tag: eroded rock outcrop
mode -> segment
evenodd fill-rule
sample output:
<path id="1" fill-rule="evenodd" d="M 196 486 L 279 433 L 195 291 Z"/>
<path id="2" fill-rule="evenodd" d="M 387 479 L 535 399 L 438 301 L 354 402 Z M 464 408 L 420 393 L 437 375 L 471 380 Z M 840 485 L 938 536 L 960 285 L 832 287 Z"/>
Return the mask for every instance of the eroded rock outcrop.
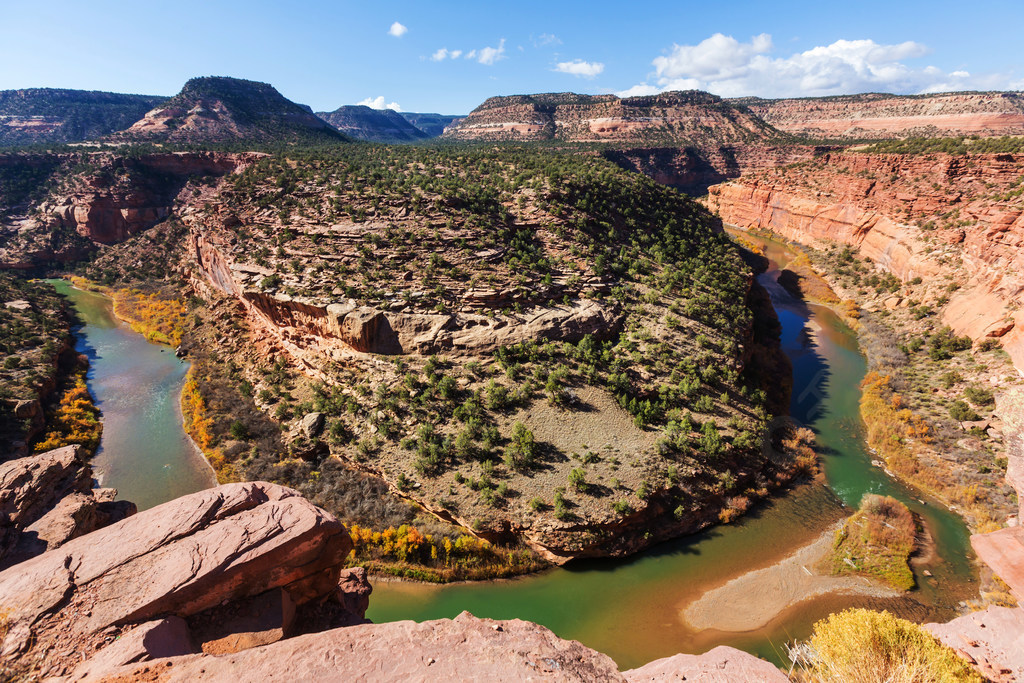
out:
<path id="1" fill-rule="evenodd" d="M 245 681 L 462 680 L 511 681 L 526 680 L 645 681 L 713 681 L 717 683 L 787 680 L 784 674 L 770 664 L 732 648 L 720 647 L 702 656 L 679 655 L 654 662 L 640 669 L 620 673 L 611 658 L 573 641 L 561 640 L 545 627 L 519 620 L 499 621 L 479 619 L 465 612 L 452 620 L 438 620 L 419 623 L 407 621 L 342 628 L 299 637 L 221 657 L 199 655 L 158 660 L 90 674 L 80 681 L 125 681 L 130 680 L 181 681 L 201 679 L 212 681 Z"/>
<path id="2" fill-rule="evenodd" d="M 72 541 L 0 573 L 0 591 L 7 614 L 8 629 L 0 653 L 9 671 L 35 667 L 41 675 L 64 673 L 132 626 L 173 616 L 186 618 L 279 588 L 288 595 L 282 599 L 300 606 L 338 591 L 340 567 L 352 546 L 344 525 L 288 488 L 260 482 L 227 485 L 185 496 Z"/>
<path id="3" fill-rule="evenodd" d="M 45 164 L 51 189 L 45 197 L 30 204 L 0 207 L 0 268 L 29 269 L 52 261 L 67 262 L 82 259 L 101 245 L 116 244 L 169 218 L 181 192 L 191 180 L 202 178 L 213 181 L 242 168 L 262 155 L 254 153 L 184 152 L 145 155 L 135 158 L 123 158 L 105 151 L 85 154 L 38 155 L 24 154 L 0 155 L 0 165 L 17 164 L 28 169 Z M 196 199 L 190 189 L 187 200 Z"/>
<path id="4" fill-rule="evenodd" d="M 135 513 L 135 505 L 122 501 L 114 501 L 117 492 L 112 489 L 93 489 L 91 471 L 79 446 L 73 445 L 31 456 L 0 463 L 0 569 L 59 546 L 70 540 Z"/>
<path id="5" fill-rule="evenodd" d="M 354 353 L 391 355 L 410 354 L 485 355 L 500 347 L 527 341 L 550 340 L 578 341 L 588 334 L 604 339 L 620 329 L 623 315 L 615 303 L 583 298 L 567 304 L 540 306 L 522 312 L 514 325 L 508 320 L 473 312 L 471 306 L 477 296 L 486 301 L 483 293 L 469 292 L 466 310 L 442 314 L 393 310 L 385 311 L 351 301 L 331 302 L 316 298 L 298 298 L 282 293 L 261 291 L 253 286 L 273 271 L 234 263 L 228 243 L 215 235 L 193 232 L 192 241 L 197 270 L 193 275 L 193 284 L 201 291 L 210 288 L 235 297 L 242 303 L 250 323 L 277 339 L 295 356 L 307 359 L 309 367 L 316 367 L 325 358 L 340 360 Z M 494 293 L 494 297 L 508 296 L 508 301 L 521 301 L 509 295 Z M 589 287 L 595 289 L 604 285 L 597 283 Z"/>
<path id="6" fill-rule="evenodd" d="M 696 683 L 724 683 L 735 681 L 770 683 L 776 681 L 781 683 L 790 680 L 784 673 L 771 664 L 746 653 L 727 646 L 719 646 L 703 654 L 699 655 L 679 654 L 651 662 L 639 668 L 624 672 L 625 679 L 631 683 L 646 683 L 684 681 Z"/>
<path id="7" fill-rule="evenodd" d="M 233 171 L 244 163 L 241 155 L 210 153 L 171 153 L 144 156 L 136 160 L 102 160 L 112 163 L 111 167 L 89 177 L 68 192 L 40 205 L 39 212 L 61 227 L 72 229 L 89 240 L 103 244 L 114 244 L 169 217 L 174 198 L 190 176 L 222 176 Z"/>

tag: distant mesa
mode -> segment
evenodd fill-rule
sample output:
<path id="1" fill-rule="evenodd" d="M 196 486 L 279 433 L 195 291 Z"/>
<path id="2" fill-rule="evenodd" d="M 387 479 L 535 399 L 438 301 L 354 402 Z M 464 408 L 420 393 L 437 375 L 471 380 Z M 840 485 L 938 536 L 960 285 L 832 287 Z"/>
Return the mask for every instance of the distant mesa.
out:
<path id="1" fill-rule="evenodd" d="M 17 146 L 37 144 L 72 143 L 99 138 L 124 129 L 142 117 L 157 104 L 165 100 L 166 96 L 136 95 L 94 91 L 42 88 L 0 91 L 0 146 Z"/>
<path id="2" fill-rule="evenodd" d="M 363 105 L 345 105 L 331 112 L 317 112 L 318 116 L 341 132 L 357 139 L 378 142 L 412 142 L 428 138 L 432 136 L 421 130 L 396 111 L 389 109 L 379 110 Z"/>
<path id="3" fill-rule="evenodd" d="M 389 109 L 379 110 L 363 105 L 345 105 L 332 112 L 317 112 L 318 116 L 341 132 L 357 139 L 377 142 L 394 143 L 413 142 L 440 136 L 449 125 L 460 120 L 460 116 L 429 113 L 402 113 Z"/>
<path id="4" fill-rule="evenodd" d="M 446 130 L 443 137 L 458 140 L 518 141 L 605 142 L 673 146 L 692 144 L 701 146 L 761 142 L 786 137 L 741 104 L 733 104 L 717 96 L 701 91 L 681 91 L 649 96 L 622 98 L 612 95 L 582 95 L 574 93 L 553 93 L 489 98 L 466 117 Z"/>
<path id="5" fill-rule="evenodd" d="M 309 107 L 287 100 L 270 84 L 227 77 L 203 77 L 190 79 L 178 94 L 147 113 L 126 130 L 114 136 L 115 140 L 191 143 L 229 142 L 234 141 L 257 142 L 314 143 L 345 142 L 349 139 L 315 115 Z"/>
<path id="6" fill-rule="evenodd" d="M 442 135 L 447 127 L 457 123 L 466 117 L 463 115 L 448 115 L 433 113 L 424 113 L 400 112 L 401 116 L 430 137 L 438 137 Z"/>
<path id="7" fill-rule="evenodd" d="M 1024 92 L 952 92 L 926 95 L 899 95 L 872 93 L 813 98 L 776 99 L 744 98 L 727 100 L 731 103 L 745 106 L 773 126 L 788 133 L 824 139 L 871 139 L 919 136 L 935 137 L 969 135 L 994 136 L 1024 134 Z"/>

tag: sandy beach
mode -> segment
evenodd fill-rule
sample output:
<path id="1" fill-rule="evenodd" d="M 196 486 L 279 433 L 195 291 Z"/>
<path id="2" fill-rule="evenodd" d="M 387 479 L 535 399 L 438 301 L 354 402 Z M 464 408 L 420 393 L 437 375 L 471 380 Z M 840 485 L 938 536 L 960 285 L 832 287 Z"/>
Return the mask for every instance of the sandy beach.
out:
<path id="1" fill-rule="evenodd" d="M 851 594 L 875 597 L 897 597 L 899 592 L 862 577 L 820 575 L 813 569 L 831 548 L 835 530 L 831 528 L 813 542 L 773 566 L 750 572 L 704 594 L 695 601 L 681 607 L 683 620 L 696 630 L 712 629 L 730 632 L 741 632 L 754 630 L 764 626 L 789 607 L 813 597 L 831 593 Z"/>

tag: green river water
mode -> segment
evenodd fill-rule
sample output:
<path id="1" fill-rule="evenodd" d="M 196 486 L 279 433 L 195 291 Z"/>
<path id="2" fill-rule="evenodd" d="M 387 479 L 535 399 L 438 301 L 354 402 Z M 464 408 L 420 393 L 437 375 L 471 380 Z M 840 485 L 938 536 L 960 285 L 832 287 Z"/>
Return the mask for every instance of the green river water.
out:
<path id="1" fill-rule="evenodd" d="M 377 622 L 454 617 L 465 609 L 480 617 L 528 619 L 610 655 L 624 669 L 679 652 L 700 653 L 720 644 L 732 645 L 782 664 L 785 642 L 808 636 L 813 622 L 848 605 L 885 608 L 917 621 L 948 620 L 959 602 L 977 593 L 966 529 L 959 518 L 938 504 L 928 503 L 872 465 L 865 447 L 858 414 L 858 386 L 867 369 L 853 333 L 827 308 L 796 302 L 777 283 L 778 270 L 793 254 L 781 244 L 763 241 L 773 267 L 759 278 L 771 295 L 783 328 L 783 345 L 793 364 L 794 384 L 791 411 L 794 418 L 815 430 L 827 484 L 806 484 L 784 494 L 731 525 L 663 544 L 628 559 L 583 561 L 568 567 L 511 580 L 441 586 L 403 582 L 376 581 L 367 616 Z M 85 323 L 78 334 L 78 349 L 90 357 L 89 385 L 103 413 L 105 433 L 94 465 L 104 485 L 116 487 L 122 496 L 145 508 L 213 484 L 212 472 L 184 434 L 177 400 L 187 367 L 165 347 L 151 344 L 114 319 L 107 298 L 55 281 L 59 290 L 71 299 Z M 815 597 L 790 608 L 764 627 L 745 632 L 695 631 L 682 620 L 682 609 L 709 590 L 747 572 L 771 565 L 813 540 L 843 516 L 868 491 L 896 496 L 921 515 L 935 541 L 936 554 L 916 568 L 919 588 L 905 597 L 890 600 L 836 595 Z"/>
<path id="2" fill-rule="evenodd" d="M 99 294 L 76 289 L 65 280 L 51 280 L 57 290 L 71 301 L 84 325 L 76 331 L 76 350 L 89 358 L 88 386 L 101 412 L 104 427 L 100 447 L 93 461 L 94 472 L 102 486 L 116 488 L 120 499 L 134 501 L 140 510 L 216 485 L 213 471 L 183 431 L 179 400 L 188 364 L 176 357 L 169 347 L 149 342 L 113 316 L 111 299 Z"/>

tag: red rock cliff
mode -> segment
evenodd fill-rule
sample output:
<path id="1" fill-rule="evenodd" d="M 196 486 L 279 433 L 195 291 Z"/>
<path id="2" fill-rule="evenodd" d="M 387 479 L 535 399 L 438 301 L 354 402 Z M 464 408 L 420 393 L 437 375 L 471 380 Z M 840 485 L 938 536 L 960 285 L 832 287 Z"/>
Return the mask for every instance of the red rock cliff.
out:
<path id="1" fill-rule="evenodd" d="M 877 155 L 853 153 L 829 153 L 807 162 L 710 187 L 707 203 L 725 222 L 746 229 L 768 229 L 789 239 L 813 246 L 834 242 L 853 246 L 881 268 L 904 280 L 951 274 L 962 277 L 966 284 L 952 296 L 941 315 L 956 332 L 976 338 L 999 337 L 1019 370 L 1024 370 L 1024 311 L 1019 310 L 1024 294 L 1024 204 L 1020 190 L 1024 181 L 1024 156 L 1005 154 L 971 155 Z"/>

